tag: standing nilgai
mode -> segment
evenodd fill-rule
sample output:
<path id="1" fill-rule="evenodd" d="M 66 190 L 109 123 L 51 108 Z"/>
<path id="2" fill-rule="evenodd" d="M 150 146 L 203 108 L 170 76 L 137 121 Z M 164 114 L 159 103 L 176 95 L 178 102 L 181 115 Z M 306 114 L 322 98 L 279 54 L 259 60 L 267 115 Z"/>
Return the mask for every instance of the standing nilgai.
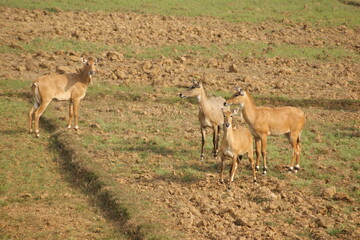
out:
<path id="1" fill-rule="evenodd" d="M 213 129 L 213 144 L 214 148 L 213 149 L 214 157 L 217 157 L 218 149 L 219 138 L 221 127 L 224 121 L 223 115 L 221 110 L 224 106 L 223 105 L 225 99 L 221 97 L 213 97 L 209 98 L 207 97 L 203 86 L 201 82 L 197 82 L 196 80 L 193 80 L 193 84 L 188 90 L 178 96 L 182 98 L 189 97 L 196 97 L 198 101 L 199 107 L 199 112 L 198 116 L 200 124 L 202 138 L 201 157 L 202 161 L 204 157 L 205 133 L 205 129 L 209 127 Z"/>
<path id="2" fill-rule="evenodd" d="M 257 107 L 249 93 L 239 88 L 231 98 L 224 102 L 224 106 L 228 106 L 232 104 L 239 104 L 242 109 L 243 116 L 250 129 L 255 139 L 257 157 L 256 168 L 259 169 L 260 151 L 263 157 L 263 162 L 264 166 L 263 173 L 266 174 L 267 170 L 266 161 L 267 135 L 286 135 L 293 148 L 293 154 L 289 170 L 291 171 L 295 170 L 296 171 L 300 169 L 300 136 L 305 124 L 305 115 L 303 111 L 294 107 L 278 107 L 274 108 L 266 107 Z M 296 165 L 294 164 L 296 159 Z"/>
<path id="3" fill-rule="evenodd" d="M 69 113 L 68 128 L 71 128 L 71 124 L 74 117 L 75 124 L 74 129 L 78 131 L 78 112 L 80 100 L 84 98 L 93 76 L 96 72 L 96 68 L 95 66 L 98 60 L 91 58 L 87 59 L 80 59 L 85 65 L 79 73 L 61 74 L 56 74 L 44 75 L 32 83 L 32 91 L 34 102 L 34 104 L 29 113 L 29 133 L 33 132 L 32 125 L 34 119 L 35 134 L 39 138 L 39 119 L 49 104 L 53 99 L 62 100 L 70 100 L 69 107 Z"/>
<path id="4" fill-rule="evenodd" d="M 223 177 L 224 163 L 226 157 L 232 157 L 232 163 L 230 171 L 230 177 L 228 185 L 228 189 L 231 189 L 231 184 L 233 181 L 239 162 L 244 154 L 248 154 L 248 157 L 252 168 L 253 176 L 253 181 L 256 182 L 256 176 L 255 165 L 253 157 L 253 138 L 251 132 L 247 128 L 239 126 L 240 127 L 233 127 L 233 115 L 236 115 L 240 109 L 237 109 L 232 112 L 230 111 L 223 111 L 224 119 L 224 134 L 221 142 L 220 149 L 221 162 L 220 169 L 220 182 L 223 183 L 224 181 Z"/>

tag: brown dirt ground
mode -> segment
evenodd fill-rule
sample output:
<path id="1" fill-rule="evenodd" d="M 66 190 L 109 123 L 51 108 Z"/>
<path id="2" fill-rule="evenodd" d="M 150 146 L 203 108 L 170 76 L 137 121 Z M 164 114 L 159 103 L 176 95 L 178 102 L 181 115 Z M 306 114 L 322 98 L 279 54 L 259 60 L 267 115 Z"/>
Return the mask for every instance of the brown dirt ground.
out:
<path id="1" fill-rule="evenodd" d="M 334 47 L 340 46 L 360 52 L 359 29 L 350 29 L 345 26 L 326 28 L 316 28 L 303 23 L 291 23 L 283 24 L 267 23 L 252 25 L 245 23 L 230 23 L 211 18 L 182 18 L 140 15 L 129 13 L 106 13 L 66 12 L 50 13 L 39 10 L 32 11 L 7 8 L 1 8 L 1 33 L 0 40 L 1 44 L 15 49 L 38 38 L 47 39 L 59 38 L 76 39 L 110 45 L 122 44 L 138 47 L 152 47 L 181 44 L 200 45 L 208 46 L 215 43 L 221 46 L 234 42 L 246 40 L 266 42 L 269 48 L 263 51 L 271 51 L 271 46 L 284 43 L 303 47 L 310 46 L 317 47 L 321 46 Z M 207 59 L 188 54 L 176 59 L 139 60 L 124 58 L 124 53 L 109 51 L 102 54 L 103 63 L 99 73 L 103 80 L 131 84 L 153 84 L 161 86 L 179 86 L 188 85 L 191 75 L 204 80 L 208 88 L 226 90 L 239 85 L 265 95 L 286 95 L 296 99 L 359 99 L 360 83 L 359 79 L 360 71 L 359 64 L 348 60 L 313 63 L 302 59 L 286 59 L 279 57 L 264 59 L 251 57 L 243 58 L 236 58 L 230 54 L 220 59 L 211 58 Z M 56 53 L 44 52 L 13 54 L 2 54 L 0 78 L 11 78 L 34 79 L 42 74 L 61 70 L 61 66 L 68 66 L 67 70 L 79 60 L 80 54 L 75 52 L 56 51 Z"/>
<path id="2" fill-rule="evenodd" d="M 306 190 L 295 189 L 287 185 L 286 181 L 272 177 L 260 178 L 259 185 L 250 184 L 250 176 L 244 178 L 237 191 L 225 192 L 223 186 L 217 183 L 217 173 L 205 173 L 206 178 L 193 184 L 163 181 L 150 173 L 146 173 L 134 178 L 121 178 L 119 182 L 142 191 L 153 191 L 155 196 L 150 201 L 166 208 L 173 214 L 166 227 L 175 228 L 185 233 L 184 239 L 303 239 L 297 234 L 307 229 L 313 239 L 336 239 L 326 233 L 325 229 L 343 222 L 351 222 L 359 227 L 359 211 L 346 215 L 320 197 L 314 197 Z M 285 24 L 266 23 L 260 24 L 230 23 L 211 18 L 182 18 L 142 15 L 130 13 L 80 13 L 65 12 L 51 13 L 38 10 L 25 10 L 0 7 L 0 44 L 16 49 L 37 38 L 51 39 L 56 38 L 76 39 L 112 45 L 119 44 L 127 44 L 138 47 L 144 47 L 183 44 L 210 46 L 215 43 L 220 45 L 243 40 L 266 42 L 271 52 L 271 45 L 285 43 L 300 46 L 340 46 L 360 52 L 359 29 L 350 29 L 346 27 L 316 28 L 304 23 L 290 23 Z M 313 63 L 302 59 L 287 59 L 279 57 L 264 59 L 252 57 L 240 58 L 228 55 L 220 59 L 215 58 L 207 59 L 189 54 L 175 59 L 165 58 L 150 60 L 140 60 L 125 58 L 123 53 L 113 51 L 103 52 L 99 73 L 102 82 L 125 84 L 167 86 L 188 86 L 190 77 L 202 78 L 208 89 L 228 91 L 237 85 L 266 96 L 281 95 L 296 99 L 360 99 L 360 65 L 348 60 Z M 27 79 L 32 80 L 45 73 L 59 71 L 61 66 L 72 72 L 80 56 L 77 52 L 59 51 L 55 52 L 2 53 L 0 60 L 0 79 Z M 359 229 L 341 235 L 342 239 L 355 239 L 360 236 Z M 323 121 L 327 120 L 313 113 L 309 117 Z M 34 211 L 40 214 L 44 209 L 40 206 L 34 206 Z M 350 118 L 359 120 L 358 113 L 350 113 Z M 54 224 L 62 218 L 54 212 Z M 288 219 L 289 224 L 284 224 L 284 219 Z M 295 174 L 289 178 L 298 178 Z M 341 117 L 334 115 L 334 119 Z"/>

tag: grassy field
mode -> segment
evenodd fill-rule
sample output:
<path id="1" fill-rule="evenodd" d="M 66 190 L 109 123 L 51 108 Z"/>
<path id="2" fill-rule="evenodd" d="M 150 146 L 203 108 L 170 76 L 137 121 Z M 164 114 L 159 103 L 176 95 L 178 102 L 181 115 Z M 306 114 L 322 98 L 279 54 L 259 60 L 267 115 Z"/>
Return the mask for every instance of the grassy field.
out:
<path id="1" fill-rule="evenodd" d="M 126 239 L 117 230 L 107 223 L 94 202 L 87 196 L 76 185 L 71 175 L 64 170 L 61 163 L 58 150 L 52 147 L 51 134 L 55 129 L 51 122 L 45 120 L 42 122 L 44 131 L 40 140 L 27 133 L 26 120 L 28 111 L 30 107 L 27 90 L 30 82 L 21 80 L 7 80 L 1 79 L 0 88 L 2 93 L 0 97 L 0 110 L 3 123 L 0 128 L 0 146 L 1 150 L 0 173 L 0 239 L 59 239 L 63 238 L 72 239 L 88 238 L 97 239 Z M 51 107 L 49 112 L 44 117 L 54 118 L 55 109 Z M 22 226 L 21 232 L 17 229 Z"/>
<path id="2" fill-rule="evenodd" d="M 3 123 L 0 127 L 0 209 L 0 239 L 43 238 L 62 239 L 81 239 L 85 236 L 92 239 L 170 239 L 183 236 L 174 229 L 162 229 L 161 222 L 166 222 L 170 213 L 165 208 L 160 210 L 151 204 L 151 193 L 140 187 L 129 187 L 144 179 L 144 183 L 162 181 L 168 184 L 177 183 L 186 188 L 205 180 L 207 172 L 217 176 L 219 163 L 211 158 L 211 132 L 206 139 L 206 161 L 199 162 L 200 133 L 198 127 L 196 99 L 180 99 L 177 94 L 184 89 L 177 87 L 156 87 L 151 85 L 123 84 L 96 76 L 97 80 L 91 86 L 81 106 L 80 132 L 64 131 L 68 103 L 53 102 L 43 116 L 41 123 L 41 139 L 27 134 L 27 112 L 30 107 L 29 79 L 0 79 L 0 113 Z M 276 96 L 263 95 L 259 91 L 253 96 L 259 105 L 300 106 L 307 115 L 306 127 L 302 134 L 302 171 L 292 177 L 283 169 L 290 163 L 291 149 L 285 137 L 269 137 L 269 177 L 287 181 L 291 187 L 320 198 L 325 189 L 334 187 L 351 201 L 343 204 L 331 199 L 328 204 L 340 209 L 341 214 L 349 216 L 356 212 L 360 203 L 360 171 L 359 112 L 360 100 L 312 99 L 294 99 L 284 94 Z M 359 24 L 359 2 L 327 0 L 315 1 L 258 1 L 254 0 L 238 1 L 207 0 L 203 1 L 115 1 L 47 1 L 13 1 L 0 0 L 0 6 L 19 7 L 32 9 L 39 8 L 49 12 L 70 11 L 123 11 L 171 16 L 202 17 L 213 17 L 232 22 L 247 22 L 253 24 L 272 22 L 283 25 L 308 23 L 315 27 L 337 27 L 341 25 L 356 29 Z M 100 55 L 109 51 L 118 51 L 124 53 L 124 58 L 140 60 L 168 58 L 176 59 L 187 54 L 207 59 L 214 58 L 220 59 L 229 54 L 236 58 L 252 57 L 256 59 L 267 59 L 277 57 L 288 59 L 300 59 L 307 62 L 326 63 L 348 62 L 359 64 L 360 55 L 355 49 L 342 46 L 302 46 L 284 43 L 272 46 L 272 51 L 264 52 L 269 46 L 265 41 L 246 41 L 204 45 L 190 45 L 182 44 L 142 47 L 125 44 L 109 44 L 62 38 L 45 39 L 39 36 L 33 40 L 20 44 L 15 48 L 8 45 L 0 45 L 0 54 L 13 54 L 18 56 L 27 53 L 66 51 L 79 53 L 90 52 Z M 341 238 L 342 234 L 355 231 L 357 225 L 350 221 L 347 225 L 341 224 L 325 228 L 328 235 Z M 251 175 L 249 168 L 245 167 L 235 179 L 246 179 Z M 228 98 L 231 93 L 213 90 L 209 94 Z M 297 222 L 291 217 L 286 217 L 281 223 L 296 226 Z M 42 213 L 52 209 L 43 219 L 38 217 L 38 212 Z M 310 232 L 302 232 L 304 239 L 312 239 Z M 52 226 L 51 222 L 63 222 L 60 227 Z M 17 234 L 18 226 L 27 226 L 24 230 Z M 280 223 L 268 222 L 267 226 L 274 226 Z M 80 219 L 74 223 L 68 219 Z M 42 229 L 44 221 L 47 227 Z"/>
<path id="3" fill-rule="evenodd" d="M 118 96 L 116 103 L 112 103 L 108 110 L 105 102 L 91 103 L 94 108 L 101 110 L 94 114 L 88 106 L 84 111 L 93 117 L 93 121 L 100 125 L 102 130 L 108 134 L 102 139 L 90 132 L 84 132 L 82 141 L 87 148 L 107 152 L 108 155 L 114 155 L 114 152 L 120 152 L 125 155 L 132 152 L 141 152 L 139 156 L 141 169 L 166 175 L 173 171 L 178 172 L 177 176 L 183 176 L 182 181 L 203 176 L 203 169 L 192 166 L 194 159 L 198 158 L 199 150 L 200 134 L 197 130 L 197 108 L 193 100 L 187 101 L 178 98 L 177 94 L 182 89 L 165 88 L 160 91 L 160 96 L 153 101 L 146 101 L 146 96 L 157 93 L 156 89 L 148 86 L 144 87 L 120 87 L 110 86 L 101 86 L 101 92 L 106 95 Z M 325 180 L 332 185 L 342 188 L 353 197 L 359 200 L 360 193 L 356 188 L 357 181 L 360 177 L 357 172 L 359 167 L 356 156 L 360 155 L 359 149 L 360 145 L 356 136 L 356 131 L 348 126 L 356 126 L 360 122 L 343 120 L 333 122 L 319 121 L 313 117 L 322 114 L 330 115 L 332 111 L 322 107 L 318 108 L 315 103 L 302 109 L 310 116 L 307 122 L 305 130 L 302 135 L 303 155 L 303 165 L 306 171 L 299 174 L 300 180 L 293 181 L 293 185 L 308 186 L 314 190 L 314 194 L 318 193 L 318 188 L 322 184 L 313 182 L 314 177 Z M 269 158 L 271 168 L 278 169 L 289 163 L 291 154 L 290 146 L 285 138 L 270 137 Z M 171 162 L 151 165 L 147 161 L 149 157 L 154 158 L 155 155 L 174 158 L 175 163 Z M 347 170 L 336 178 L 326 170 L 331 166 Z M 275 102 L 279 105 L 291 105 L 292 100 L 288 99 L 277 100 L 269 98 L 266 102 Z M 286 178 L 286 173 L 279 171 L 273 171 L 269 174 L 282 179 Z M 128 139 L 116 137 L 119 133 L 131 131 L 132 138 Z M 96 97 L 98 90 L 95 86 L 89 92 L 90 97 L 101 100 L 101 97 Z M 354 183 L 347 186 L 342 186 L 343 177 L 350 177 Z M 207 153 L 211 152 L 211 136 L 207 136 Z M 127 107 L 130 100 L 137 110 L 133 111 Z M 175 133 L 182 131 L 183 137 L 191 141 L 185 141 Z M 217 92 L 220 96 L 229 97 L 229 93 Z M 217 162 L 211 169 L 217 173 Z M 265 100 L 254 96 L 260 104 Z M 324 169 L 315 168 L 316 164 L 321 164 Z M 147 105 L 147 110 L 140 109 L 143 104 Z M 187 129 L 192 133 L 189 135 L 181 129 Z M 126 169 L 120 169 L 123 174 L 127 173 Z M 131 119 L 141 119 L 141 121 L 131 121 Z M 106 117 L 102 112 L 107 111 Z M 244 175 L 250 174 L 249 170 Z M 121 109 L 120 113 L 116 109 Z M 188 118 L 190 122 L 184 120 Z M 319 136 L 324 140 L 319 140 Z M 114 169 L 116 173 L 119 169 Z"/>
<path id="4" fill-rule="evenodd" d="M 358 23 L 356 19 L 359 13 L 359 9 L 354 6 L 359 6 L 359 1 L 349 1 L 327 0 L 311 1 L 303 0 L 299 1 L 291 0 L 268 0 L 264 1 L 254 0 L 237 1 L 231 0 L 215 0 L 193 1 L 189 0 L 177 1 L 166 0 L 158 1 L 149 0 L 145 1 L 113 0 L 99 1 L 53 1 L 49 0 L 41 1 L 1 0 L 0 5 L 4 5 L 13 7 L 36 8 L 41 8 L 50 11 L 58 11 L 58 9 L 74 11 L 128 11 L 147 14 L 151 14 L 181 16 L 195 17 L 199 16 L 220 18 L 229 21 L 259 23 L 259 22 L 272 21 L 279 22 L 285 19 L 295 22 L 308 22 L 315 25 L 326 26 L 337 26 L 345 24 L 351 27 L 357 27 Z"/>
<path id="5" fill-rule="evenodd" d="M 198 162 L 200 134 L 197 129 L 196 108 L 193 101 L 184 101 L 176 96 L 181 89 L 173 88 L 166 88 L 159 90 L 149 86 L 119 86 L 95 83 L 88 92 L 88 101 L 83 101 L 80 125 L 82 129 L 78 139 L 90 156 L 109 156 L 98 159 L 86 158 L 89 170 L 94 172 L 97 180 L 86 179 L 85 182 L 89 182 L 101 180 L 121 202 L 130 216 L 136 218 L 141 217 L 145 224 L 151 217 L 143 214 L 143 209 L 147 207 L 146 194 L 127 190 L 117 185 L 116 179 L 127 178 L 148 173 L 155 174 L 158 178 L 185 183 L 191 183 L 204 179 L 204 171 L 218 173 L 218 162 Z M 78 194 L 59 179 L 59 165 L 57 160 L 59 153 L 55 150 L 65 148 L 43 140 L 52 138 L 50 134 L 58 126 L 66 125 L 63 119 L 65 112 L 60 110 L 66 108 L 66 103 L 53 103 L 46 113 L 42 122 L 43 134 L 40 140 L 26 134 L 24 118 L 28 109 L 27 81 L 1 80 L 1 88 L 9 95 L 1 97 L 1 111 L 6 121 L 1 130 L 3 135 L 1 143 L 2 148 L 1 179 L 4 183 L 1 187 L 1 207 L 19 204 L 26 208 L 40 202 L 52 206 L 61 201 L 64 193 Z M 303 109 L 310 118 L 302 135 L 303 157 L 302 165 L 305 170 L 298 173 L 297 178 L 289 181 L 294 187 L 310 189 L 315 196 L 320 194 L 325 187 L 332 186 L 354 198 L 359 204 L 360 194 L 357 186 L 360 176 L 358 159 L 360 146 L 348 121 L 343 120 L 331 122 L 312 120 L 313 116 L 329 113 L 331 111 L 313 107 Z M 290 150 L 286 138 L 269 138 L 269 175 L 285 180 L 288 174 L 281 170 L 289 162 Z M 111 230 L 102 230 L 100 239 L 110 239 L 119 237 Z M 75 209 L 89 215 L 90 208 L 83 203 Z M 236 178 L 244 178 L 250 175 L 250 169 L 246 168 Z M 206 151 L 208 158 L 211 151 L 211 138 L 207 137 Z M 90 227 L 95 229 L 104 228 L 104 223 L 99 220 Z M 21 220 L 12 219 L 5 215 L 4 218 L 10 226 Z M 352 213 L 355 209 L 345 205 L 341 210 L 345 213 Z M 335 235 L 342 232 L 338 229 L 329 229 L 329 233 Z M 110 105 L 106 99 L 113 97 L 117 100 Z M 343 179 L 351 180 L 352 184 L 343 185 Z M 145 100 L 152 95 L 157 95 L 154 100 Z M 341 174 L 334 175 L 333 171 L 341 170 Z M 56 237 L 56 233 L 42 232 Z M 227 97 L 229 93 L 216 93 Z M 13 115 L 14 109 L 21 114 Z M 70 201 L 65 204 L 80 204 Z M 178 132 L 182 132 L 182 138 L 178 137 Z M 120 162 L 116 159 L 128 159 Z M 36 233 L 27 236 L 36 237 Z M 18 150 L 14 152 L 14 144 Z M 132 121 L 139 118 L 142 121 Z M 286 105 L 286 98 L 282 104 Z M 94 124 L 99 127 L 93 129 Z M 134 195 L 138 196 L 134 202 Z M 154 229 L 159 228 L 151 224 Z M 147 108 L 142 108 L 145 103 Z M 320 134 L 322 140 L 318 139 Z M 356 122 L 350 124 L 360 124 Z"/>
<path id="6" fill-rule="evenodd" d="M 276 56 L 286 58 L 299 58 L 310 61 L 316 61 L 320 60 L 326 62 L 331 62 L 346 59 L 350 59 L 356 63 L 360 62 L 360 58 L 355 50 L 346 48 L 341 46 L 333 47 L 306 47 L 287 44 L 280 44 L 272 47 L 271 52 L 263 53 L 268 47 L 267 43 L 258 41 L 256 42 L 250 41 L 236 42 L 229 43 L 224 46 L 223 44 L 213 44 L 209 46 L 201 45 L 183 45 L 185 44 L 155 47 L 141 47 L 118 45 L 107 45 L 100 43 L 92 43 L 87 41 L 62 39 L 58 38 L 52 39 L 43 39 L 37 38 L 30 43 L 21 45 L 17 48 L 13 48 L 8 46 L 0 46 L 0 53 L 19 53 L 26 52 L 33 53 L 41 51 L 50 52 L 62 51 L 89 52 L 99 55 L 103 52 L 108 51 L 116 51 L 123 52 L 126 58 L 145 59 L 156 59 L 163 57 L 175 58 L 196 52 L 197 56 L 205 58 L 219 57 L 224 56 L 230 53 L 235 57 L 243 57 L 272 58 Z"/>

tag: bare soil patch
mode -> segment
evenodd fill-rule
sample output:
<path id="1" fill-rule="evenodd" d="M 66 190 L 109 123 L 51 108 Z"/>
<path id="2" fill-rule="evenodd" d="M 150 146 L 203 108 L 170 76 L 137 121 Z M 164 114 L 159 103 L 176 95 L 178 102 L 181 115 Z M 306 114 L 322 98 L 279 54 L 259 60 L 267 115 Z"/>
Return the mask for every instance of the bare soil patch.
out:
<path id="1" fill-rule="evenodd" d="M 127 13 L 107 13 L 65 12 L 51 13 L 39 10 L 12 9 L 1 7 L 1 32 L 0 41 L 2 45 L 14 49 L 21 49 L 24 44 L 32 43 L 38 39 L 54 39 L 54 38 L 79 40 L 90 43 L 102 44 L 106 46 L 134 46 L 140 54 L 145 47 L 173 46 L 184 44 L 198 46 L 198 45 L 211 47 L 215 44 L 221 48 L 229 44 L 241 41 L 262 42 L 268 46 L 263 51 L 272 51 L 272 46 L 286 43 L 299 47 L 341 47 L 359 52 L 359 29 L 350 29 L 345 26 L 330 28 L 316 28 L 305 24 L 292 23 L 278 24 L 269 22 L 257 25 L 252 25 L 245 23 L 230 23 L 210 18 L 182 18 L 142 15 Z M 179 86 L 188 85 L 190 77 L 196 77 L 203 80 L 208 88 L 228 91 L 235 86 L 240 86 L 265 95 L 282 95 L 297 99 L 359 99 L 359 64 L 348 59 L 333 61 L 321 61 L 322 56 L 318 55 L 320 61 L 309 61 L 302 59 L 277 57 L 271 58 L 241 57 L 230 54 L 215 58 L 198 57 L 195 50 L 174 59 L 165 57 L 159 59 L 141 60 L 124 57 L 125 52 L 109 50 L 101 53 L 102 62 L 99 74 L 103 81 L 119 84 L 151 84 L 161 86 Z M 76 71 L 76 63 L 83 53 L 59 50 L 55 51 L 27 52 L 19 54 L 8 53 L 2 54 L 0 65 L 3 70 L 0 74 L 0 78 L 14 78 L 33 79 L 47 72 Z"/>

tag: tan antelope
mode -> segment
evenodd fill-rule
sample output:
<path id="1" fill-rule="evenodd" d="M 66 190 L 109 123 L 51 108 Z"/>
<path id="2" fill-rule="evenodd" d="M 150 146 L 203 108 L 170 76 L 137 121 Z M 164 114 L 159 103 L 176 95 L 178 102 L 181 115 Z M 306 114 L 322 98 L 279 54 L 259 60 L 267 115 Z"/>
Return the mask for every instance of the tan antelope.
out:
<path id="1" fill-rule="evenodd" d="M 224 121 L 223 116 L 221 109 L 225 100 L 223 97 L 215 97 L 207 98 L 205 90 L 201 82 L 197 82 L 196 80 L 193 80 L 193 84 L 188 90 L 178 96 L 182 98 L 189 97 L 196 97 L 198 102 L 199 108 L 199 112 L 198 117 L 200 124 L 201 134 L 202 138 L 201 155 L 201 161 L 204 157 L 205 133 L 206 128 L 213 128 L 213 144 L 214 148 L 213 149 L 214 157 L 217 157 L 218 149 L 219 138 L 221 127 Z"/>
<path id="2" fill-rule="evenodd" d="M 32 133 L 32 124 L 34 119 L 35 136 L 39 137 L 39 119 L 49 104 L 53 99 L 62 100 L 70 100 L 69 107 L 69 115 L 68 126 L 69 130 L 74 117 L 74 129 L 78 131 L 78 113 L 80 100 L 84 98 L 86 91 L 89 86 L 93 76 L 96 72 L 96 68 L 95 66 L 98 60 L 92 58 L 86 59 L 81 58 L 81 62 L 85 64 L 82 70 L 77 73 L 44 75 L 33 82 L 32 87 L 32 93 L 34 102 L 29 114 L 29 132 Z"/>
<path id="3" fill-rule="evenodd" d="M 303 111 L 294 107 L 277 107 L 273 108 L 269 107 L 257 107 L 253 99 L 248 92 L 243 90 L 244 89 L 237 88 L 236 93 L 224 103 L 224 107 L 233 104 L 239 104 L 242 109 L 243 116 L 250 129 L 255 139 L 257 158 L 256 165 L 256 169 L 259 170 L 260 152 L 262 153 L 264 168 L 262 173 L 267 174 L 266 158 L 267 136 L 270 135 L 286 135 L 293 148 L 293 154 L 289 170 L 293 171 L 295 168 L 295 172 L 300 169 L 300 136 L 305 124 L 305 115 Z M 296 165 L 294 164 L 296 159 Z"/>
<path id="4" fill-rule="evenodd" d="M 233 182 L 236 171 L 238 167 L 239 162 L 244 154 L 247 154 L 252 168 L 253 174 L 253 181 L 256 182 L 256 176 L 255 165 L 253 157 L 253 138 L 251 132 L 247 128 L 239 126 L 240 127 L 234 127 L 232 123 L 233 123 L 233 116 L 238 113 L 239 109 L 235 109 L 233 112 L 229 111 L 223 111 L 224 119 L 223 130 L 224 132 L 220 147 L 221 164 L 220 167 L 220 182 L 224 183 L 223 174 L 226 156 L 232 158 L 232 163 L 230 171 L 230 177 L 228 185 L 228 189 L 231 189 L 231 183 Z"/>

